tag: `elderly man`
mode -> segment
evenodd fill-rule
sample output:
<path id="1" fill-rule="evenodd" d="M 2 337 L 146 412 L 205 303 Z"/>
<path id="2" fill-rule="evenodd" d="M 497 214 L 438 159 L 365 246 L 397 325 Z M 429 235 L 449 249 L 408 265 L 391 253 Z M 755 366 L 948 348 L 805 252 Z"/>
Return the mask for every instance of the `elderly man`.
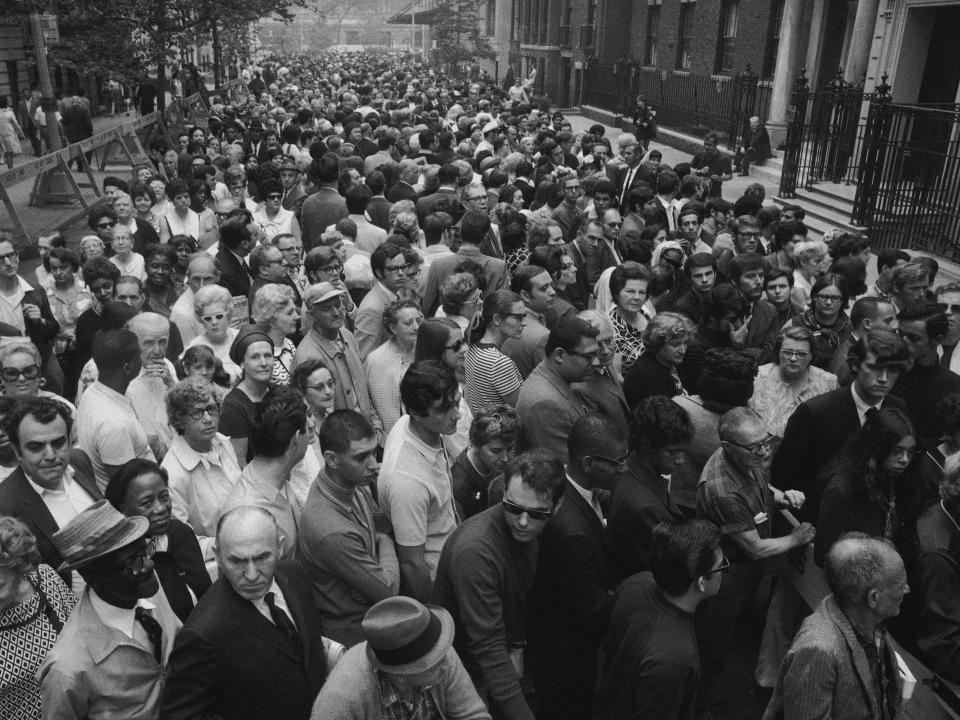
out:
<path id="1" fill-rule="evenodd" d="M 572 258 L 576 267 L 576 282 L 567 286 L 564 297 L 576 307 L 578 311 L 586 310 L 592 295 L 593 289 L 598 279 L 598 273 L 590 274 L 595 269 L 592 257 L 598 250 L 600 245 L 603 241 L 603 224 L 598 220 L 585 220 L 580 226 L 575 238 L 564 246 L 564 252 Z"/>
<path id="2" fill-rule="evenodd" d="M 357 411 L 366 418 L 378 433 L 378 441 L 382 443 L 383 425 L 371 401 L 357 342 L 353 334 L 344 327 L 342 296 L 347 292 L 328 282 L 321 282 L 307 288 L 303 295 L 304 307 L 304 324 L 309 330 L 297 348 L 294 358 L 295 368 L 312 359 L 321 360 L 336 380 L 334 402 L 335 409 L 348 409 Z"/>
<path id="3" fill-rule="evenodd" d="M 54 533 L 101 497 L 90 462 L 81 451 L 71 449 L 69 438 L 73 422 L 67 406 L 52 398 L 41 397 L 18 403 L 4 419 L 4 431 L 19 460 L 19 465 L 0 485 L 0 515 L 15 516 L 24 522 L 34 534 L 42 561 L 55 568 L 64 561 L 52 540 Z M 78 573 L 68 574 L 64 577 L 79 595 L 84 583 Z"/>
<path id="4" fill-rule="evenodd" d="M 252 309 L 255 296 L 259 289 L 268 284 L 282 283 L 286 275 L 283 255 L 279 249 L 273 245 L 260 245 L 252 249 L 248 257 L 248 262 L 251 275 L 253 279 L 251 283 L 247 299 L 248 307 Z"/>
<path id="5" fill-rule="evenodd" d="M 371 608 L 363 618 L 362 631 L 365 641 L 348 651 L 338 662 L 314 703 L 311 720 L 380 720 L 385 717 L 407 717 L 411 708 L 416 708 L 450 720 L 489 720 L 490 716 L 472 684 L 457 654 L 453 649 L 454 625 L 451 616 L 442 608 L 424 605 L 411 598 L 401 596 L 383 600 Z"/>
<path id="6" fill-rule="evenodd" d="M 237 483 L 220 513 L 241 506 L 260 507 L 270 512 L 275 519 L 280 533 L 280 558 L 291 559 L 296 555 L 299 523 L 303 505 L 290 484 L 292 471 L 303 459 L 314 431 L 308 424 L 308 409 L 301 393 L 288 386 L 274 386 L 267 393 L 259 405 L 250 432 L 250 443 L 254 450 L 254 456 L 244 467 Z"/>
<path id="7" fill-rule="evenodd" d="M 404 594 L 424 600 L 430 598 L 442 547 L 457 525 L 452 488 L 451 462 L 453 457 L 444 438 L 456 432 L 460 414 L 461 392 L 454 371 L 436 361 L 416 361 L 406 372 L 400 382 L 401 400 L 408 413 L 395 423 L 384 444 L 383 460 L 377 483 L 378 498 L 383 511 L 392 523 L 400 567 L 401 589 Z"/>
<path id="8" fill-rule="evenodd" d="M 176 369 L 166 357 L 169 340 L 169 322 L 161 315 L 154 313 L 140 313 L 128 322 L 127 328 L 137 336 L 141 354 L 141 369 L 137 377 L 130 382 L 125 394 L 129 400 L 138 419 L 147 436 L 148 442 L 156 458 L 162 460 L 173 439 L 167 416 L 165 399 L 167 392 L 177 381 Z"/>
<path id="9" fill-rule="evenodd" d="M 825 568 L 826 580 L 831 593 L 804 622 L 782 664 L 779 679 L 763 718 L 767 720 L 804 720 L 816 718 L 894 718 L 901 704 L 901 684 L 896 653 L 883 623 L 899 614 L 901 602 L 910 589 L 903 561 L 891 543 L 879 538 L 871 538 L 859 533 L 849 533 L 834 544 L 827 555 Z"/>
<path id="10" fill-rule="evenodd" d="M 812 520 L 817 517 L 826 479 L 820 477 L 822 471 L 850 438 L 865 422 L 867 413 L 871 408 L 892 407 L 905 410 L 903 401 L 889 394 L 901 373 L 908 365 L 909 353 L 904 341 L 891 330 L 877 327 L 851 345 L 847 360 L 854 379 L 849 387 L 839 388 L 801 403 L 788 420 L 781 443 L 774 457 L 771 470 L 773 481 L 777 486 L 802 489 L 807 499 L 801 517 Z"/>
<path id="11" fill-rule="evenodd" d="M 550 451 L 565 460 L 567 438 L 573 423 L 587 412 L 570 384 L 582 381 L 600 369 L 598 337 L 599 332 L 587 322 L 574 317 L 561 319 L 550 332 L 545 347 L 546 356 L 537 366 L 521 387 L 517 402 L 517 411 L 523 424 L 526 447 L 539 447 Z"/>
<path id="12" fill-rule="evenodd" d="M 375 603 L 398 594 L 400 578 L 398 558 L 392 538 L 376 527 L 374 519 L 375 504 L 368 486 L 376 481 L 380 466 L 377 460 L 377 437 L 371 425 L 358 413 L 351 410 L 336 410 L 324 419 L 318 436 L 325 465 L 311 486 L 303 510 L 299 538 L 299 554 L 304 570 L 312 582 L 315 599 L 328 637 L 349 647 L 363 641 L 361 623 L 366 613 Z"/>
<path id="13" fill-rule="evenodd" d="M 186 288 L 171 309 L 170 320 L 179 330 L 183 344 L 188 346 L 191 341 L 204 332 L 203 325 L 194 311 L 194 295 L 201 287 L 219 283 L 220 273 L 216 259 L 208 254 L 201 252 L 193 255 L 188 264 L 186 272 Z"/>
<path id="14" fill-rule="evenodd" d="M 623 459 L 627 454 L 627 438 L 609 419 L 588 414 L 574 422 L 569 435 L 564 500 L 541 535 L 536 576 L 529 603 L 537 611 L 530 614 L 530 640 L 527 658 L 537 692 L 540 716 L 557 720 L 579 720 L 592 717 L 600 647 L 607 630 L 616 582 L 614 563 L 604 519 L 609 505 L 610 491 L 620 480 Z"/>
<path id="15" fill-rule="evenodd" d="M 88 587 L 37 673 L 44 716 L 46 720 L 76 720 L 123 717 L 132 720 L 152 720 L 159 716 L 165 670 L 181 623 L 169 605 L 153 569 L 154 543 L 146 538 L 151 522 L 144 516 L 126 517 L 102 499 L 84 510 L 53 535 L 53 541 L 64 562 L 58 568 L 59 572 L 78 571 Z"/>
<path id="16" fill-rule="evenodd" d="M 502 503 L 468 519 L 452 535 L 442 550 L 435 591 L 438 602 L 452 614 L 456 627 L 455 646 L 479 692 L 497 716 L 506 720 L 533 720 L 534 716 L 524 697 L 521 682 L 523 675 L 527 600 L 537 569 L 538 537 L 562 503 L 565 485 L 563 463 L 557 458 L 544 450 L 532 450 L 508 461 L 505 471 L 505 487 Z"/>
<path id="17" fill-rule="evenodd" d="M 305 720 L 327 673 L 320 619 L 308 585 L 297 564 L 281 561 L 281 535 L 273 515 L 260 507 L 239 507 L 225 514 L 217 526 L 216 553 L 221 575 L 199 602 L 184 627 L 170 657 L 167 680 L 162 700 L 164 719 L 175 720 L 218 717 L 239 720 L 261 720 L 268 718 Z"/>
<path id="18" fill-rule="evenodd" d="M 605 664 L 598 693 L 598 718 L 613 720 L 624 718 L 656 718 L 660 720 L 682 720 L 694 717 L 700 677 L 699 649 L 694 625 L 697 610 L 702 602 L 716 595 L 720 589 L 727 561 L 720 547 L 721 533 L 714 524 L 703 520 L 680 520 L 661 523 L 654 528 L 651 570 L 631 576 L 618 589 L 611 615 Z"/>
<path id="19" fill-rule="evenodd" d="M 609 315 L 595 310 L 586 310 L 578 313 L 576 317 L 587 322 L 599 332 L 596 338 L 599 347 L 598 368 L 583 380 L 571 386 L 588 412 L 598 414 L 609 419 L 626 435 L 629 426 L 630 410 L 623 393 L 622 384 L 614 365 L 616 355 L 615 334 Z"/>
<path id="20" fill-rule="evenodd" d="M 98 488 L 103 492 L 110 478 L 119 467 L 134 457 L 155 460 L 147 435 L 136 414 L 132 402 L 125 394 L 133 380 L 139 377 L 142 366 L 142 353 L 138 336 L 129 330 L 102 331 L 95 338 L 93 344 L 93 358 L 98 370 L 98 378 L 81 397 L 77 411 L 77 438 L 79 446 L 92 461 Z"/>
<path id="21" fill-rule="evenodd" d="M 713 680 L 721 662 L 726 658 L 738 621 L 749 601 L 756 593 L 765 573 L 765 560 L 813 542 L 815 531 L 812 525 L 802 522 L 786 536 L 774 537 L 772 515 L 780 508 L 796 509 L 804 506 L 804 493 L 790 489 L 782 491 L 767 485 L 771 438 L 761 417 L 751 409 L 739 407 L 726 412 L 721 418 L 718 429 L 721 445 L 709 459 L 703 469 L 697 491 L 697 516 L 715 523 L 723 533 L 722 548 L 730 564 L 723 588 L 710 608 L 709 621 L 704 624 L 711 636 L 708 651 L 704 656 L 709 678 Z"/>

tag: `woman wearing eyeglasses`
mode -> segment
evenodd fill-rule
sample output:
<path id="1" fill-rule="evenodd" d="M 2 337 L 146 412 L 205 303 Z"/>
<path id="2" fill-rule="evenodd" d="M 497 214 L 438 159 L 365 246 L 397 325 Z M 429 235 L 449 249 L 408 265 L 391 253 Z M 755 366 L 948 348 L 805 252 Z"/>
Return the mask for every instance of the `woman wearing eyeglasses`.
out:
<path id="1" fill-rule="evenodd" d="M 836 540 L 846 532 L 857 531 L 891 540 L 904 557 L 913 557 L 915 550 L 914 528 L 919 513 L 930 499 L 918 479 L 918 463 L 913 462 L 920 452 L 917 430 L 905 411 L 884 406 L 879 411 L 869 410 L 865 423 L 820 477 L 828 482 L 823 494 L 817 519 L 814 552 L 817 563 L 821 565 L 827 552 Z"/>
<path id="2" fill-rule="evenodd" d="M 60 402 L 69 409 L 71 417 L 76 418 L 76 407 L 63 397 L 41 388 L 45 382 L 42 376 L 40 353 L 32 342 L 25 338 L 5 338 L 0 345 L 0 384 L 2 384 L 3 395 L 17 401 L 26 400 L 36 397 L 48 397 Z"/>
<path id="3" fill-rule="evenodd" d="M 0 717 L 21 720 L 40 720 L 42 716 L 41 698 L 35 676 L 46 655 L 56 642 L 61 630 L 77 604 L 76 597 L 50 565 L 41 564 L 35 536 L 21 521 L 12 517 L 0 516 Z"/>
<path id="4" fill-rule="evenodd" d="M 775 362 L 760 366 L 754 385 L 754 393 L 748 404 L 765 420 L 768 432 L 778 439 L 782 438 L 788 419 L 801 403 L 816 396 L 837 389 L 836 376 L 820 368 L 811 366 L 814 347 L 814 336 L 809 328 L 802 326 L 788 326 L 781 331 L 774 348 Z"/>
<path id="5" fill-rule="evenodd" d="M 467 345 L 460 325 L 454 319 L 437 317 L 424 320 L 418 330 L 414 360 L 435 360 L 439 361 L 454 371 L 461 388 L 460 417 L 455 434 L 446 436 L 445 442 L 453 455 L 457 455 L 465 449 L 469 443 L 469 434 L 473 415 L 467 402 L 464 387 L 464 366 L 467 349 Z"/>
<path id="6" fill-rule="evenodd" d="M 253 214 L 253 220 L 263 228 L 268 241 L 280 234 L 289 234 L 298 239 L 302 236 L 299 224 L 293 212 L 282 207 L 283 189 L 280 180 L 273 177 L 266 177 L 258 182 L 257 187 L 258 199 L 263 203 Z"/>
<path id="7" fill-rule="evenodd" d="M 186 379 L 169 390 L 166 401 L 168 419 L 176 434 L 162 462 L 162 467 L 168 474 L 173 517 L 187 524 L 197 536 L 208 571 L 216 576 L 216 561 L 213 550 L 217 524 L 221 508 L 225 505 L 241 472 L 235 452 L 229 438 L 218 432 L 224 390 L 214 384 L 196 379 Z"/>
<path id="8" fill-rule="evenodd" d="M 309 359 L 297 367 L 291 375 L 290 384 L 302 392 L 315 421 L 315 426 L 318 433 L 325 417 L 335 410 L 336 379 L 321 359 Z"/>
<path id="9" fill-rule="evenodd" d="M 792 319 L 790 325 L 794 327 L 805 327 L 812 332 L 811 349 L 811 366 L 825 370 L 829 367 L 838 348 L 852 333 L 852 325 L 845 310 L 849 296 L 847 280 L 842 276 L 831 272 L 818 276 L 811 287 L 809 308 L 801 315 Z"/>
<path id="10" fill-rule="evenodd" d="M 167 471 L 153 461 L 137 458 L 124 463 L 113 475 L 105 488 L 105 497 L 114 507 L 128 517 L 143 516 L 151 522 L 146 536 L 153 553 L 154 570 L 171 608 L 184 623 L 199 599 L 212 584 L 195 533 L 186 524 L 172 517 L 172 504 Z"/>

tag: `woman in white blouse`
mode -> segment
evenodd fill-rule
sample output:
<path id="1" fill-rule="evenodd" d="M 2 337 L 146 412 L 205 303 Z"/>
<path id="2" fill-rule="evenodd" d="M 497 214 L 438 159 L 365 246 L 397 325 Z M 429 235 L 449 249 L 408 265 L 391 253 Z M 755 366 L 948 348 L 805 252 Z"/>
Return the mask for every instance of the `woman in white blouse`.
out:
<path id="1" fill-rule="evenodd" d="M 390 339 L 370 353 L 365 362 L 365 369 L 371 400 L 383 423 L 384 433 L 388 432 L 403 413 L 399 389 L 400 380 L 414 358 L 418 331 L 423 319 L 419 303 L 411 300 L 400 300 L 385 308 L 383 322 Z"/>
<path id="2" fill-rule="evenodd" d="M 160 232 L 161 243 L 167 243 L 171 237 L 178 235 L 186 235 L 198 240 L 201 234 L 201 222 L 199 214 L 191 208 L 191 199 L 189 186 L 185 181 L 177 179 L 170 182 L 166 188 L 166 194 L 172 205 L 164 214 Z"/>
<path id="3" fill-rule="evenodd" d="M 253 214 L 253 219 L 264 231 L 268 241 L 281 234 L 291 234 L 298 240 L 301 236 L 300 228 L 294 213 L 282 207 L 283 188 L 279 180 L 269 178 L 263 180 L 258 184 L 257 191 L 262 204 Z"/>

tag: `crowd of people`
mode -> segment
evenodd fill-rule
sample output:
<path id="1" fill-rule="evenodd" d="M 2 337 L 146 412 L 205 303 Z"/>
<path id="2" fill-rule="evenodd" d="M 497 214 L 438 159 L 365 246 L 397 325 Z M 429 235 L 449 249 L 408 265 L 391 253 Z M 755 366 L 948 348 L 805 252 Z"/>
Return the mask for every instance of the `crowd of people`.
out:
<path id="1" fill-rule="evenodd" d="M 406 55 L 329 54 L 272 61 L 257 69 L 246 100 L 214 103 L 208 122 L 151 142 L 151 162 L 104 181 L 104 201 L 88 213 L 89 235 L 39 237 L 41 266 L 26 274 L 10 234 L 0 240 L 0 716 L 28 720 L 187 718 L 601 720 L 707 718 L 724 696 L 724 670 L 748 636 L 756 692 L 770 700 L 763 718 L 894 718 L 907 696 L 892 636 L 948 681 L 960 680 L 960 284 L 937 283 L 938 264 L 842 230 L 814 239 L 798 206 L 765 204 L 762 185 L 725 199 L 732 166 L 711 132 L 691 161 L 668 167 L 647 139 L 594 126 L 583 134 L 525 90 L 451 79 Z M 803 566 L 824 576 L 830 593 L 809 607 L 784 570 Z"/>

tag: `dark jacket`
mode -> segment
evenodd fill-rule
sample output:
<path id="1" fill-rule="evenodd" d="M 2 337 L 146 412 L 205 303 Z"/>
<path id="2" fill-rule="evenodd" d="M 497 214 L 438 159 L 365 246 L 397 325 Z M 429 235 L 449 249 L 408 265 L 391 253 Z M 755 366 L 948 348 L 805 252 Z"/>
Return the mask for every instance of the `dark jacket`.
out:
<path id="1" fill-rule="evenodd" d="M 59 322 L 54 318 L 46 292 L 34 288 L 25 292 L 20 306 L 31 304 L 37 306 L 41 312 L 41 320 L 31 320 L 24 315 L 25 334 L 38 349 L 41 356 L 41 367 L 45 366 L 52 352 L 50 343 L 56 336 L 60 329 Z M 20 336 L 20 330 L 10 325 L 3 324 L 0 328 L 0 335 L 11 336 Z"/>
<path id="2" fill-rule="evenodd" d="M 221 274 L 218 284 L 225 288 L 235 297 L 240 296 L 247 298 L 250 292 L 251 280 L 249 269 L 243 265 L 237 257 L 225 247 L 221 246 L 216 256 L 220 264 Z"/>
<path id="3" fill-rule="evenodd" d="M 643 353 L 631 367 L 624 379 L 623 390 L 628 403 L 631 408 L 635 408 L 643 399 L 656 395 L 662 395 L 670 397 L 681 393 L 669 369 L 657 360 L 653 351 Z"/>
<path id="4" fill-rule="evenodd" d="M 803 508 L 795 513 L 805 521 L 816 522 L 822 493 L 824 489 L 821 473 L 842 447 L 861 426 L 852 394 L 853 390 L 848 387 L 834 390 L 801 403 L 788 420 L 782 441 L 773 458 L 771 469 L 771 484 L 782 490 L 794 489 L 804 491 L 806 498 Z M 905 410 L 903 402 L 898 398 L 887 395 L 882 406 Z"/>
<path id="5" fill-rule="evenodd" d="M 234 720 L 262 720 L 266 718 L 283 718 L 287 720 L 307 720 L 313 702 L 326 676 L 326 665 L 319 614 L 313 602 L 309 584 L 296 564 L 283 562 L 278 566 L 275 578 L 283 594 L 300 637 L 299 647 L 291 641 L 249 601 L 239 597 L 223 576 L 207 591 L 179 633 L 168 663 L 166 684 L 162 698 L 162 717 L 168 720 L 227 718 Z"/>
<path id="6" fill-rule="evenodd" d="M 172 609 L 182 622 L 186 622 L 195 605 L 187 589 L 188 587 L 199 600 L 212 585 L 196 535 L 188 525 L 171 517 L 167 533 L 168 550 L 156 552 L 153 558 L 156 572 Z"/>
<path id="7" fill-rule="evenodd" d="M 916 641 L 926 663 L 933 671 L 954 682 L 960 682 L 960 531 L 938 502 L 934 503 L 922 514 L 917 523 L 919 550 L 910 582 L 911 592 L 917 611 Z"/>
<path id="8" fill-rule="evenodd" d="M 41 561 L 56 569 L 62 564 L 63 560 L 51 537 L 60 529 L 41 497 L 30 485 L 22 469 L 18 468 L 0 484 L 0 514 L 16 517 L 26 524 L 36 538 Z M 85 453 L 77 448 L 71 451 L 70 464 L 74 471 L 74 479 L 90 497 L 96 500 L 102 499 L 102 494 L 97 487 L 92 466 Z M 66 584 L 70 584 L 70 572 L 62 573 Z"/>
<path id="9" fill-rule="evenodd" d="M 613 601 L 612 592 L 615 586 L 612 551 L 606 529 L 594 510 L 568 480 L 565 488 L 562 505 L 548 523 L 539 539 L 540 548 L 536 576 L 529 603 L 530 642 L 526 657 L 537 689 L 541 715 L 556 720 L 578 720 L 591 717 L 600 646 L 606 632 Z M 609 493 L 601 491 L 600 506 L 608 505 Z"/>

